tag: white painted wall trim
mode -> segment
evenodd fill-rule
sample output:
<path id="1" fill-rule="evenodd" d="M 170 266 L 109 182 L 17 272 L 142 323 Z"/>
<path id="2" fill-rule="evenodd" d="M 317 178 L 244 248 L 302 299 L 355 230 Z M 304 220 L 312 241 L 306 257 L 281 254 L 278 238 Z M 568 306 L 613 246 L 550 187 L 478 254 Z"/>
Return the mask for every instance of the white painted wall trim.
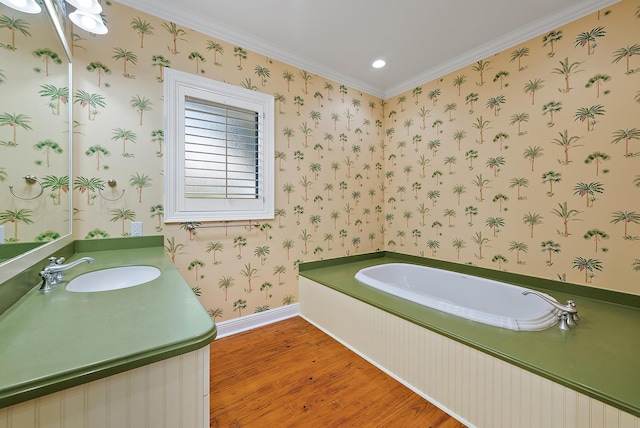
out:
<path id="1" fill-rule="evenodd" d="M 406 91 L 422 85 L 468 65 L 531 39 L 542 34 L 616 3 L 621 0 L 590 0 L 576 1 L 574 6 L 558 13 L 538 19 L 518 29 L 499 36 L 481 46 L 461 54 L 404 81 L 398 83 L 389 88 L 381 87 L 351 74 L 326 66 L 326 64 L 302 57 L 276 44 L 241 31 L 211 16 L 196 16 L 177 2 L 150 0 L 119 0 L 120 3 L 163 19 L 171 21 L 213 37 L 280 61 L 291 66 L 296 67 L 383 99 L 389 99 Z"/>
<path id="2" fill-rule="evenodd" d="M 286 319 L 291 318 L 300 314 L 299 303 L 292 304 L 272 309 L 267 311 L 255 313 L 234 319 L 229 320 L 216 323 L 217 327 L 217 334 L 216 339 L 218 339 L 229 336 Z"/>
<path id="3" fill-rule="evenodd" d="M 494 39 L 448 60 L 404 81 L 397 83 L 391 87 L 385 89 L 382 99 L 390 99 L 407 91 L 435 80 L 450 73 L 468 66 L 482 59 L 486 59 L 494 55 L 540 36 L 545 33 L 572 22 L 619 2 L 621 0 L 595 0 L 588 2 L 577 2 L 574 6 L 562 11 L 530 22 L 529 24 L 517 29 L 501 35 Z"/>

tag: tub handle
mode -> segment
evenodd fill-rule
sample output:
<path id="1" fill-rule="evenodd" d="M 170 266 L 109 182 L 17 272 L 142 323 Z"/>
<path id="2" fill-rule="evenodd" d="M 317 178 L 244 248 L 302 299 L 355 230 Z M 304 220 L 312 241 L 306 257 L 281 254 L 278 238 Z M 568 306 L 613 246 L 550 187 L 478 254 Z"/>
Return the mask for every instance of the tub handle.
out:
<path id="1" fill-rule="evenodd" d="M 559 328 L 563 330 L 570 330 L 572 327 L 577 326 L 580 319 L 578 316 L 578 311 L 575 302 L 572 300 L 568 300 L 566 305 L 562 305 L 542 293 L 532 290 L 526 290 L 521 294 L 525 295 L 532 294 L 537 296 L 544 300 L 562 313 L 560 315 L 561 319 Z"/>
<path id="2" fill-rule="evenodd" d="M 559 328 L 562 330 L 571 330 L 571 327 L 569 321 L 571 317 L 567 312 L 563 312 L 558 316 L 560 317 L 560 321 Z"/>

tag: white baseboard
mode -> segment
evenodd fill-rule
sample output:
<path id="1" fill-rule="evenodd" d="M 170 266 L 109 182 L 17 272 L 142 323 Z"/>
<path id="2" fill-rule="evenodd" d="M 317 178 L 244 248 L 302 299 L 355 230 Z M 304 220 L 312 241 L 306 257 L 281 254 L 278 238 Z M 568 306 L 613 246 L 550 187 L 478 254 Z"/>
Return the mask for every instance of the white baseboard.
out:
<path id="1" fill-rule="evenodd" d="M 238 318 L 216 323 L 217 327 L 217 333 L 216 340 L 225 337 L 255 328 L 273 323 L 296 316 L 300 314 L 299 303 L 292 304 L 272 309 L 262 312 L 255 313 Z"/>

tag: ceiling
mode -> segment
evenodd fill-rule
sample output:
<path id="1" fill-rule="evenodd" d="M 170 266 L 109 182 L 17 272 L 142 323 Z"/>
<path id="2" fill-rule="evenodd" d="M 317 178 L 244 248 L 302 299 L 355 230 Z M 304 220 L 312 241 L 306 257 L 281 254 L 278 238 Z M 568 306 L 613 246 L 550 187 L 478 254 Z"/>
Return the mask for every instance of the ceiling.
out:
<path id="1" fill-rule="evenodd" d="M 386 99 L 575 20 L 619 1 L 611 0 L 366 0 L 117 0 L 121 3 L 233 44 L 379 97 Z M 388 63 L 383 69 L 372 69 L 371 63 L 380 57 Z"/>

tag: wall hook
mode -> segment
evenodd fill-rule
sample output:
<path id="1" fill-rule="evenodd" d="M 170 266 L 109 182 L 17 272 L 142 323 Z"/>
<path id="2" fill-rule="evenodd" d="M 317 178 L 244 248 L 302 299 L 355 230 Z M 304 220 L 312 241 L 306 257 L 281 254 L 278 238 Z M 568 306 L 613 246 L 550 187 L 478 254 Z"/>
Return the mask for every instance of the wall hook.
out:
<path id="1" fill-rule="evenodd" d="M 123 188 L 122 193 L 119 197 L 118 197 L 114 199 L 106 198 L 102 193 L 102 188 L 99 188 L 98 191 L 100 197 L 105 200 L 111 202 L 119 200 L 124 196 L 125 191 Z M 115 188 L 117 185 L 117 181 L 115 179 L 111 179 L 107 180 L 108 187 Z"/>
<path id="2" fill-rule="evenodd" d="M 17 198 L 23 200 L 32 200 L 36 199 L 42 195 L 44 191 L 44 188 L 42 184 L 37 178 L 35 175 L 29 174 L 24 177 L 23 177 L 29 185 L 36 183 L 40 186 L 40 191 L 36 196 L 29 198 L 22 197 L 15 194 L 13 190 L 13 186 L 9 186 L 9 189 L 12 195 Z"/>

